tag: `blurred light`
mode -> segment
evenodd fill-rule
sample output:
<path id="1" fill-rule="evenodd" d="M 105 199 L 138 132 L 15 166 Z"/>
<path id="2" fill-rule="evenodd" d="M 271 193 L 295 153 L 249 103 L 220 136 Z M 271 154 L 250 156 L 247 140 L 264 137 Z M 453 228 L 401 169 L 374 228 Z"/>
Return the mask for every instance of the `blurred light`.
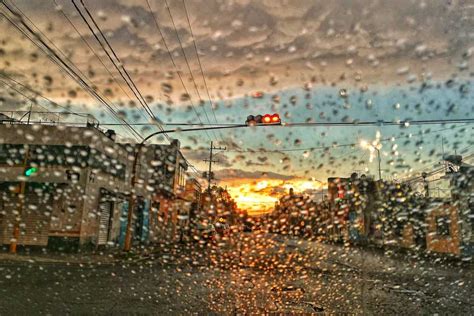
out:
<path id="1" fill-rule="evenodd" d="M 268 115 L 270 114 L 265 114 L 263 117 L 262 122 L 263 120 L 263 123 L 267 124 L 272 122 L 273 120 L 272 121 L 272 116 Z"/>
<path id="2" fill-rule="evenodd" d="M 281 122 L 281 120 L 279 114 L 276 113 L 272 115 L 271 118 L 272 123 L 277 123 Z"/>
<path id="3" fill-rule="evenodd" d="M 39 170 L 35 167 L 30 167 L 26 169 L 24 173 L 26 177 L 29 177 L 36 173 Z"/>

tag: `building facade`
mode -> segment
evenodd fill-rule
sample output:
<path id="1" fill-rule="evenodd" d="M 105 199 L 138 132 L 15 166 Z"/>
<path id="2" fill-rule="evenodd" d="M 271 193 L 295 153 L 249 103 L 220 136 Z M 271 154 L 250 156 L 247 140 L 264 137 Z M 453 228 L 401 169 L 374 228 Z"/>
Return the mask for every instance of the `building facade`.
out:
<path id="1" fill-rule="evenodd" d="M 109 130 L 104 132 L 93 126 L 78 127 L 68 126 L 15 124 L 5 121 L 0 127 L 0 244 L 6 247 L 15 239 L 20 246 L 34 246 L 58 248 L 109 247 L 123 247 L 127 230 L 130 194 L 133 193 L 135 204 L 132 216 L 131 228 L 134 245 L 153 243 L 176 239 L 189 224 L 189 218 L 200 206 L 201 185 L 194 179 L 187 180 L 188 163 L 181 152 L 179 140 L 173 140 L 169 145 L 141 145 L 135 186 L 131 186 L 131 172 L 135 155 L 139 148 L 137 144 L 116 143 L 114 131 Z"/>
<path id="2" fill-rule="evenodd" d="M 121 212 L 128 190 L 129 177 L 127 173 L 129 162 L 127 152 L 114 141 L 114 131 L 103 132 L 93 127 L 78 127 L 0 124 L 0 243 L 7 245 L 12 241 L 14 229 L 20 229 L 18 244 L 24 246 L 57 246 L 61 248 L 68 245 L 72 247 L 87 246 L 93 247 L 116 243 L 119 237 Z M 25 176 L 26 168 L 35 168 L 35 172 L 29 176 Z M 21 193 L 23 185 L 25 194 Z"/>

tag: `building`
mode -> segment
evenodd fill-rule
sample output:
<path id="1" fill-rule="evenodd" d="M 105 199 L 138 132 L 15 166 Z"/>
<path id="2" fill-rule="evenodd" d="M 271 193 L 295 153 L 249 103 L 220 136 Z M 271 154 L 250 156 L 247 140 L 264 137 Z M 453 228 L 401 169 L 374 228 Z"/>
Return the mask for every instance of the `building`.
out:
<path id="1" fill-rule="evenodd" d="M 127 172 L 130 164 L 126 150 L 115 142 L 115 133 L 111 130 L 103 132 L 94 127 L 84 127 L 0 124 L 0 244 L 10 245 L 15 229 L 19 229 L 18 245 L 25 246 L 78 247 L 93 247 L 117 244 L 120 233 L 120 219 L 129 187 L 129 176 Z M 29 177 L 25 176 L 25 168 L 37 168 Z M 22 186 L 24 186 L 24 198 L 21 197 Z"/>
<path id="2" fill-rule="evenodd" d="M 174 140 L 168 145 L 146 145 L 141 150 L 140 160 L 137 173 L 138 182 L 135 186 L 135 193 L 137 196 L 137 202 L 138 212 L 135 208 L 134 222 L 138 223 L 134 232 L 135 242 L 147 240 L 150 242 L 160 242 L 176 236 L 178 231 L 178 215 L 183 207 L 183 202 L 181 196 L 185 191 L 186 181 L 186 172 L 189 165 L 180 150 L 180 144 L 178 140 Z M 137 145 L 126 144 L 125 147 L 132 156 Z M 149 237 L 144 239 L 140 236 L 144 233 L 138 228 L 144 226 Z M 123 212 L 127 213 L 128 209 Z"/>
<path id="3" fill-rule="evenodd" d="M 199 182 L 195 178 L 189 177 L 186 182 L 185 187 L 183 191 L 179 193 L 175 201 L 177 213 L 177 232 L 179 236 L 175 236 L 181 240 L 190 236 L 191 228 L 191 223 L 196 220 L 197 217 L 200 212 L 202 188 Z"/>
<path id="4" fill-rule="evenodd" d="M 190 221 L 195 220 L 201 209 L 201 205 L 202 187 L 198 180 L 191 177 L 187 180 L 186 184 L 183 198 L 190 203 L 189 206 L 189 217 Z"/>
<path id="5" fill-rule="evenodd" d="M 134 245 L 174 240 L 189 226 L 189 218 L 200 209 L 201 185 L 194 179 L 187 179 L 188 163 L 181 152 L 179 140 L 173 140 L 169 145 L 141 145 L 115 142 L 115 133 L 110 130 L 104 132 L 91 125 L 80 127 L 45 125 L 14 124 L 10 121 L 0 126 L 0 244 L 9 245 L 16 231 L 20 230 L 18 244 L 22 246 L 35 246 L 59 248 L 97 247 L 102 246 L 124 246 L 127 231 L 130 193 L 134 196 L 134 207 L 131 226 Z M 140 148 L 135 185 L 131 188 L 131 172 L 135 155 Z M 25 176 L 26 169 L 35 170 L 29 176 Z M 24 188 L 25 198 L 20 194 Z"/>
<path id="6" fill-rule="evenodd" d="M 427 250 L 434 253 L 443 253 L 471 259 L 474 254 L 474 166 L 462 164 L 456 172 L 451 174 L 451 199 L 440 203 L 430 205 L 430 208 L 426 220 L 427 231 L 426 244 Z"/>

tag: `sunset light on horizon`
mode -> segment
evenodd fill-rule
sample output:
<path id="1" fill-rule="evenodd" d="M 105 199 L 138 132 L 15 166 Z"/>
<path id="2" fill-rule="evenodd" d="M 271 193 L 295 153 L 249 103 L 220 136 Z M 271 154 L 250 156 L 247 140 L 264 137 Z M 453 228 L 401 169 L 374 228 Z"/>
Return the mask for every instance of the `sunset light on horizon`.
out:
<path id="1" fill-rule="evenodd" d="M 234 179 L 226 181 L 222 181 L 221 185 L 227 186 L 227 189 L 235 200 L 239 208 L 247 211 L 249 215 L 258 215 L 271 212 L 280 198 L 289 193 L 290 188 L 294 189 L 295 193 L 301 193 L 314 194 L 316 192 L 326 188 L 325 185 L 311 179 L 302 179 L 297 178 L 289 180 L 269 179 L 258 181 L 252 179 Z"/>

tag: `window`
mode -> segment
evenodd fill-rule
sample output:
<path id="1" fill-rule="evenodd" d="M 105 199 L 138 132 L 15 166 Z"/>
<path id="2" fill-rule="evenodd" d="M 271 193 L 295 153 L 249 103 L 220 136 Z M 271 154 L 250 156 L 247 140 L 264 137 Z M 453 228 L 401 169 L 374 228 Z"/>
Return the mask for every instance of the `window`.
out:
<path id="1" fill-rule="evenodd" d="M 436 217 L 436 232 L 438 236 L 446 236 L 446 237 L 450 236 L 450 224 L 451 222 L 448 216 L 440 216 Z"/>
<path id="2" fill-rule="evenodd" d="M 0 144 L 0 164 L 18 164 L 22 162 L 24 158 L 24 145 L 6 144 Z"/>

